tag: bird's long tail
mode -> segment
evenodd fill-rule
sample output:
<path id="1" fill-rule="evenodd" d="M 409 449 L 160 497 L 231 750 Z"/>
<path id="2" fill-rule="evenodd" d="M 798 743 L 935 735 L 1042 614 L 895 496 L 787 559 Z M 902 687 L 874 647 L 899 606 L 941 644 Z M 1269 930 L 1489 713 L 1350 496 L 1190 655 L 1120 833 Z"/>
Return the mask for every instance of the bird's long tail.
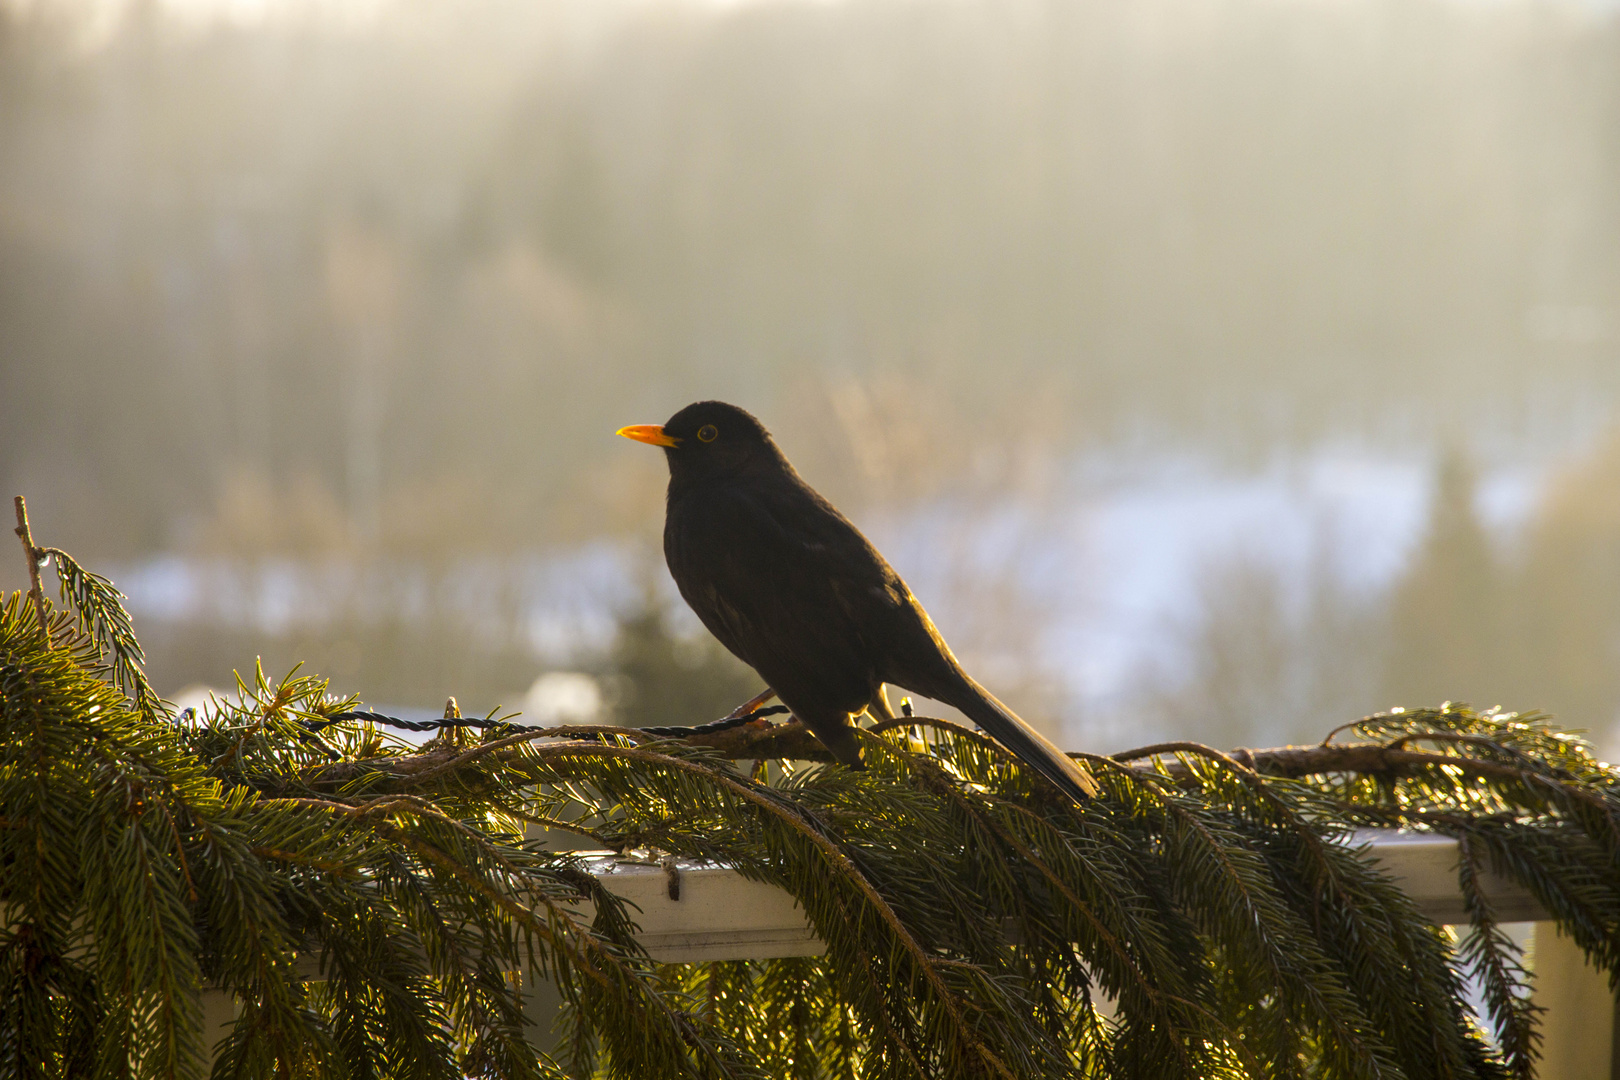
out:
<path id="1" fill-rule="evenodd" d="M 1098 795 L 1100 790 L 1094 777 L 964 673 L 962 691 L 938 698 L 959 710 L 997 741 L 1079 803 Z"/>

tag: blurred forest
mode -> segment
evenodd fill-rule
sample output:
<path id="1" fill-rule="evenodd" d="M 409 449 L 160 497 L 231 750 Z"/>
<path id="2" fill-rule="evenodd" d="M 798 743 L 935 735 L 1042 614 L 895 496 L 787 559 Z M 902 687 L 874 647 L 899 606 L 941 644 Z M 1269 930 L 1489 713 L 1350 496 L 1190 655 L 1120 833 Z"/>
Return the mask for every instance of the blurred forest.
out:
<path id="1" fill-rule="evenodd" d="M 660 723 L 752 693 L 752 678 L 704 642 L 656 579 L 663 462 L 611 434 L 705 396 L 736 400 L 764 417 L 805 475 L 879 539 L 984 681 L 1071 743 L 1177 730 L 1219 745 L 1281 741 L 1395 702 L 1543 707 L 1604 734 L 1620 714 L 1620 439 L 1609 433 L 1620 383 L 1620 16 L 1608 5 L 1440 0 L 860 0 L 723 4 L 574 0 L 232 5 L 228 3 L 0 2 L 0 480 L 30 497 L 37 536 L 129 581 L 160 689 L 226 684 L 232 667 L 307 661 L 375 702 L 512 706 L 548 666 L 596 673 L 618 718 Z M 1413 465 L 1426 509 L 1394 577 L 1358 583 L 1326 552 L 1301 575 L 1281 574 L 1265 547 L 1212 554 L 1163 637 L 1177 661 L 1144 669 L 1104 708 L 1074 689 L 1073 655 L 1042 644 L 1074 606 L 1040 575 L 1088 571 L 1063 526 L 1093 463 L 1195 459 L 1228 476 L 1337 447 Z M 1529 462 L 1537 478 L 1526 512 L 1504 530 L 1480 517 L 1483 481 Z M 533 614 L 567 577 L 599 583 L 573 623 Z M 0 560 L 0 586 L 23 582 L 21 559 Z"/>

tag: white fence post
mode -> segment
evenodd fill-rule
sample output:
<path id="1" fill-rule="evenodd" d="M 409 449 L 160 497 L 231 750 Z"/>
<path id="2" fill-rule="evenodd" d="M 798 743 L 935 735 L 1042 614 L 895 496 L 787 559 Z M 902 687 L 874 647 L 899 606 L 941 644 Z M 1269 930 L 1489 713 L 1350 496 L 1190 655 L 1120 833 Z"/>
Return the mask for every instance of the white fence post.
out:
<path id="1" fill-rule="evenodd" d="M 560 1038 L 558 1023 L 562 1006 L 562 994 L 552 979 L 539 976 L 536 972 L 525 970 L 519 974 L 523 981 L 523 1010 L 525 1023 L 524 1036 L 530 1046 L 543 1053 L 552 1053 L 558 1045 Z"/>
<path id="2" fill-rule="evenodd" d="M 1588 964 L 1582 950 L 1569 938 L 1558 934 L 1554 922 L 1536 922 L 1530 957 L 1534 973 L 1533 1002 L 1546 1010 L 1542 1017 L 1542 1058 L 1537 1074 L 1544 1080 L 1616 1080 L 1620 1077 L 1615 1050 L 1617 1001 L 1607 977 Z"/>
<path id="3" fill-rule="evenodd" d="M 234 995 L 231 991 L 214 987 L 206 987 L 199 993 L 203 1023 L 204 1053 L 211 1066 L 216 1059 L 216 1045 L 229 1034 L 237 1016 L 237 1003 Z"/>

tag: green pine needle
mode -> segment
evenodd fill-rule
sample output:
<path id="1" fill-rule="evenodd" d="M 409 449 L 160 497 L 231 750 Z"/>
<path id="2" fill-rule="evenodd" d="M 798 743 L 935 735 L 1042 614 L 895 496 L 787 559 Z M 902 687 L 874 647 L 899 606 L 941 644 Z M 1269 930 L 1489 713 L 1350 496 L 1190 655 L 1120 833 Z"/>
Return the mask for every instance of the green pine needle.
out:
<path id="1" fill-rule="evenodd" d="M 1480 882 L 1487 867 L 1525 885 L 1602 970 L 1620 972 L 1620 779 L 1585 743 L 1537 714 L 1476 713 L 1460 706 L 1376 715 L 1353 726 L 1351 737 L 1410 754 L 1401 768 L 1281 778 L 1191 743 L 1160 751 L 1142 767 L 1090 758 L 1104 795 L 1075 807 L 978 734 L 933 720 L 866 734 L 866 771 L 786 762 L 766 784 L 712 751 L 676 740 L 495 738 L 426 755 L 361 721 L 323 722 L 354 705 L 313 675 L 252 673 L 195 718 L 176 719 L 150 689 L 132 626 L 114 586 L 53 550 L 67 608 L 46 647 L 18 593 L 0 608 L 0 1077 L 201 1077 L 316 1077 L 788 1077 L 794 1080 L 949 1077 L 1325 1078 L 1532 1077 L 1540 1034 L 1516 946 L 1502 932 Z M 564 828 L 619 852 L 711 860 L 793 893 L 827 947 L 822 957 L 683 965 L 654 964 L 635 943 L 637 915 L 569 856 L 524 838 L 530 825 Z M 1464 845 L 1460 884 L 1473 924 L 1458 940 L 1432 925 L 1349 845 L 1351 829 L 1396 826 L 1454 836 Z M 565 1001 L 557 1045 L 529 1045 L 519 970 L 553 980 Z M 219 1046 L 206 1046 L 197 994 L 206 985 L 233 993 L 239 1014 Z M 1488 1037 L 1463 1002 L 1467 975 L 1483 987 Z"/>

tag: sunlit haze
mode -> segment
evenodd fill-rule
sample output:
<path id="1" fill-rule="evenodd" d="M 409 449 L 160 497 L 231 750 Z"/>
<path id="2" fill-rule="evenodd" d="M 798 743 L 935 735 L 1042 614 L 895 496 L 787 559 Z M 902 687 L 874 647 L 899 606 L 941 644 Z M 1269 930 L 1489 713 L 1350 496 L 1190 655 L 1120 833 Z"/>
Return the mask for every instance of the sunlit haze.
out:
<path id="1" fill-rule="evenodd" d="M 1609 741 L 1620 713 L 1620 425 L 1620 19 L 1613 5 L 1443 0 L 631 0 L 11 0 L 0 4 L 0 479 L 29 500 L 40 540 L 71 550 L 126 589 L 162 693 L 229 685 L 233 669 L 306 663 L 344 692 L 403 711 L 463 706 L 674 724 L 753 692 L 755 679 L 712 645 L 675 594 L 660 558 L 664 462 L 612 433 L 713 396 L 757 412 L 803 473 L 886 551 L 980 681 L 1070 746 L 1181 733 L 1224 747 L 1314 737 L 1341 720 L 1397 703 L 1545 708 Z M 25 581 L 16 556 L 0 560 L 0 587 Z"/>

